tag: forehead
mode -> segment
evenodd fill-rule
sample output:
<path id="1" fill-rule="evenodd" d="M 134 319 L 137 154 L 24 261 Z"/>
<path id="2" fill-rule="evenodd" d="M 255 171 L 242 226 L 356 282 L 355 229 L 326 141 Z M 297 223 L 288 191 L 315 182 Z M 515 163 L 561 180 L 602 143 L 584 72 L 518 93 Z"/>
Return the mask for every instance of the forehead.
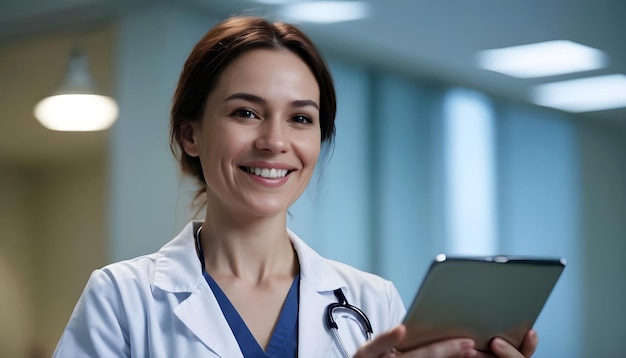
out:
<path id="1" fill-rule="evenodd" d="M 222 92 L 229 93 L 242 91 L 247 92 L 258 92 L 263 95 L 282 94 L 290 94 L 297 99 L 310 99 L 319 100 L 319 86 L 313 73 L 305 62 L 290 50 L 254 49 L 237 56 L 224 70 L 217 81 L 216 92 Z"/>

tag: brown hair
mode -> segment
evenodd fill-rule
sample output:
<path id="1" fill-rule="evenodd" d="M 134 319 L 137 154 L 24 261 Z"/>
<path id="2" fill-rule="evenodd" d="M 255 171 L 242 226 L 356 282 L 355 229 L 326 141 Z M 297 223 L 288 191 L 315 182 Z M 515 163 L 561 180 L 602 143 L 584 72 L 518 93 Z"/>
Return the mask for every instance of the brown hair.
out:
<path id="1" fill-rule="evenodd" d="M 198 197 L 205 192 L 205 180 L 199 158 L 190 156 L 184 150 L 182 145 L 181 130 L 183 124 L 188 121 L 196 121 L 202 118 L 207 97 L 215 87 L 221 73 L 236 57 L 247 51 L 255 49 L 264 49 L 289 50 L 301 58 L 308 66 L 316 78 L 320 93 L 320 114 L 321 142 L 325 145 L 332 145 L 335 133 L 336 96 L 332 77 L 325 61 L 310 39 L 295 26 L 280 22 L 271 23 L 261 17 L 232 17 L 216 25 L 196 44 L 184 65 L 174 96 L 171 114 L 170 147 L 179 161 L 183 172 L 196 178 L 201 185 Z"/>

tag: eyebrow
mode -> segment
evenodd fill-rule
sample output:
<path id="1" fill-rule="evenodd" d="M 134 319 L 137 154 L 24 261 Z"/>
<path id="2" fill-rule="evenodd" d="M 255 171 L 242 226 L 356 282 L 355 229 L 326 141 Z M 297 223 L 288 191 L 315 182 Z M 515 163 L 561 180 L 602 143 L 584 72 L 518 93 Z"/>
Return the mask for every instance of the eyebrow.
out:
<path id="1" fill-rule="evenodd" d="M 263 98 L 259 96 L 252 94 L 243 92 L 239 92 L 230 95 L 223 101 L 225 102 L 236 99 L 239 99 L 247 101 L 264 105 L 268 102 Z M 316 108 L 319 112 L 320 108 L 319 106 L 315 101 L 311 100 L 295 100 L 291 102 L 292 106 L 300 108 L 310 106 Z"/>

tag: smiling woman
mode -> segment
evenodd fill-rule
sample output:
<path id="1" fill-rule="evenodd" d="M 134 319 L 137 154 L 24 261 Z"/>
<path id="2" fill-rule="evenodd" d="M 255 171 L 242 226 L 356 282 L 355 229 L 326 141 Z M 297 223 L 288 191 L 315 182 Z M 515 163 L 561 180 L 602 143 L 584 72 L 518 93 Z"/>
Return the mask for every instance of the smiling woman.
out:
<path id="1" fill-rule="evenodd" d="M 404 337 L 405 329 L 400 324 L 406 311 L 395 286 L 385 279 L 321 257 L 286 227 L 287 211 L 308 185 L 323 146 L 332 142 L 335 130 L 335 92 L 332 79 L 324 60 L 307 37 L 294 26 L 252 17 L 235 17 L 220 23 L 206 34 L 194 48 L 184 66 L 174 98 L 171 119 L 171 144 L 184 172 L 194 177 L 199 185 L 198 197 L 207 206 L 203 220 L 190 222 L 179 234 L 156 253 L 112 264 L 93 273 L 55 351 L 54 357 L 98 356 L 111 357 L 271 357 L 320 356 L 391 357 L 397 354 L 393 347 Z M 477 355 L 472 339 L 458 338 L 435 343 L 408 353 L 415 357 L 456 357 Z M 522 353 L 502 340 L 496 339 L 492 348 L 499 357 L 521 357 Z M 528 357 L 536 346 L 536 334 L 530 333 L 521 351 Z"/>

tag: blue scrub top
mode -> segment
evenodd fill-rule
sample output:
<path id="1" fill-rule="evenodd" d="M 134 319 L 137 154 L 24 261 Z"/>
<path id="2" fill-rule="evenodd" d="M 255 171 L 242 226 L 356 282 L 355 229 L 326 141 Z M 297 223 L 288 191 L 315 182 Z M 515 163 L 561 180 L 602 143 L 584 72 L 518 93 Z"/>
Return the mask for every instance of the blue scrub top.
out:
<path id="1" fill-rule="evenodd" d="M 260 346 L 239 314 L 228 298 L 213 278 L 204 270 L 203 274 L 206 280 L 214 294 L 227 321 L 239 345 L 244 357 L 249 358 L 254 358 L 269 357 L 273 358 L 282 357 L 297 357 L 298 321 L 298 301 L 299 273 L 295 278 L 289 290 L 278 320 L 271 337 L 266 351 Z"/>

